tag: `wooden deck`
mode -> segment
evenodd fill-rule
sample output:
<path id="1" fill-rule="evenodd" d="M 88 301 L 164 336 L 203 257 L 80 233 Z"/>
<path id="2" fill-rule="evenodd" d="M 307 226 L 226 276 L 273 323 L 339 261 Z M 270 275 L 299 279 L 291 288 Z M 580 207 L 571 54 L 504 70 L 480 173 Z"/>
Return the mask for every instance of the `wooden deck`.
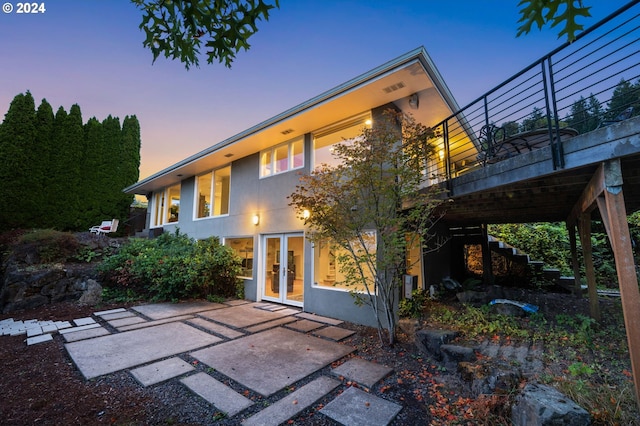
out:
<path id="1" fill-rule="evenodd" d="M 482 224 L 567 221 L 574 206 L 602 162 L 619 158 L 622 166 L 622 175 L 626 209 L 629 213 L 640 209 L 640 117 L 635 117 L 626 121 L 573 137 L 563 142 L 563 149 L 565 157 L 565 168 L 553 170 L 551 147 L 547 146 L 517 155 L 499 162 L 467 172 L 444 183 L 448 189 L 444 221 L 451 226 L 470 226 Z"/>

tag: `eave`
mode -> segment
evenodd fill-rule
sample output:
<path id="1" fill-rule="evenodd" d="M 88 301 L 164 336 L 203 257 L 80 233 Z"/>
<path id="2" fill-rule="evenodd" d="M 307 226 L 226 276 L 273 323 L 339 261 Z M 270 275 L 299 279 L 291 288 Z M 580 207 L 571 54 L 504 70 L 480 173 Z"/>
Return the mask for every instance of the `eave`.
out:
<path id="1" fill-rule="evenodd" d="M 379 106 L 392 103 L 402 110 L 412 114 L 416 120 L 424 124 L 439 122 L 459 108 L 441 76 L 424 48 L 420 47 L 275 116 L 187 158 L 124 189 L 126 193 L 144 195 L 177 183 L 185 179 L 225 165 L 278 143 L 308 133 Z M 410 108 L 408 98 L 415 93 L 419 94 L 420 106 L 417 110 Z"/>

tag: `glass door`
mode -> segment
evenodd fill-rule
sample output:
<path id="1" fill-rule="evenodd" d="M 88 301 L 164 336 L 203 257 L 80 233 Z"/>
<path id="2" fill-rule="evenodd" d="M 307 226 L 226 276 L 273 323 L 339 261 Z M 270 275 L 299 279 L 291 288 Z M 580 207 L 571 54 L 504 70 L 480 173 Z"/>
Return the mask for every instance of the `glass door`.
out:
<path id="1" fill-rule="evenodd" d="M 263 261 L 263 299 L 302 307 L 304 294 L 304 238 L 302 234 L 288 234 L 268 235 L 263 237 L 264 256 Z"/>

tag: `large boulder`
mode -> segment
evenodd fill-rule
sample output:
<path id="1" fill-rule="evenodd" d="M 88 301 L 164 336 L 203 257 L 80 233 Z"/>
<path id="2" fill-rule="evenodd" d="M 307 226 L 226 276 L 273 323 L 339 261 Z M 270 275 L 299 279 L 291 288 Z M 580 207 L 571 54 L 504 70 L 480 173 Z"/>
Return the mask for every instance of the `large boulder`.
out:
<path id="1" fill-rule="evenodd" d="M 102 301 L 102 286 L 96 281 L 92 279 L 87 279 L 86 281 L 80 282 L 83 292 L 78 301 L 79 304 L 84 305 L 94 306 L 98 304 Z"/>
<path id="2" fill-rule="evenodd" d="M 525 387 L 520 395 L 517 397 L 516 402 L 512 408 L 512 422 L 514 426 L 586 426 L 591 424 L 590 415 L 586 410 L 579 406 L 565 395 L 553 388 L 545 385 L 528 383 Z"/>
<path id="3" fill-rule="evenodd" d="M 427 329 L 417 331 L 415 337 L 416 345 L 419 351 L 429 356 L 438 361 L 442 360 L 441 346 L 450 342 L 458 336 L 457 332 L 449 330 Z"/>

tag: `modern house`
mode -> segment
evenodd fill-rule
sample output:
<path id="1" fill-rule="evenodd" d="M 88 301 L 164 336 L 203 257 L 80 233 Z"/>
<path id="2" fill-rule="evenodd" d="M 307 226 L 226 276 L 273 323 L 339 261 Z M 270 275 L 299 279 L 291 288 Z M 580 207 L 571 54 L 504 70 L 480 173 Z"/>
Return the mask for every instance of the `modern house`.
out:
<path id="1" fill-rule="evenodd" d="M 374 319 L 368 307 L 356 307 L 347 289 L 338 285 L 340 272 L 332 252 L 326 247 L 314 246 L 305 239 L 305 228 L 287 199 L 299 182 L 299 173 L 311 173 L 317 164 L 332 162 L 332 145 L 360 135 L 364 127 L 376 125 L 375 117 L 389 107 L 408 113 L 421 123 L 438 123 L 459 109 L 448 88 L 424 48 L 418 48 L 240 133 L 147 178 L 126 189 L 128 193 L 147 195 L 148 201 L 148 228 L 151 233 L 179 231 L 195 238 L 217 236 L 243 259 L 243 275 L 246 298 L 257 301 L 266 300 L 300 307 L 309 312 L 367 325 L 374 325 Z M 415 267 L 413 272 L 423 286 L 422 267 Z M 437 167 L 438 158 L 431 167 Z"/>
<path id="2" fill-rule="evenodd" d="M 599 319 L 598 297 L 591 250 L 591 219 L 602 221 L 614 254 L 638 402 L 640 396 L 640 292 L 627 214 L 640 209 L 640 61 L 637 45 L 640 40 L 640 1 L 634 0 L 578 35 L 573 42 L 562 45 L 464 107 L 459 108 L 425 50 L 421 48 L 408 53 L 178 163 L 125 189 L 126 193 L 146 195 L 149 200 L 147 224 L 151 234 L 179 229 L 197 239 L 217 235 L 243 258 L 246 298 L 253 300 L 267 300 L 301 307 L 306 311 L 371 326 L 374 319 L 367 307 L 356 307 L 349 293 L 338 285 L 340 278 L 333 253 L 321 245 L 313 246 L 305 238 L 304 226 L 286 200 L 298 182 L 298 173 L 310 173 L 318 163 L 331 161 L 331 145 L 359 135 L 364 126 L 375 126 L 377 114 L 390 106 L 407 113 L 437 133 L 434 158 L 426 158 L 426 173 L 440 176 L 432 183 L 445 188 L 448 199 L 442 223 L 449 242 L 437 252 L 421 258 L 422 263 L 410 271 L 421 289 L 449 274 L 454 278 L 464 269 L 462 253 L 466 244 L 482 244 L 484 282 L 492 282 L 487 223 L 565 222 L 570 232 L 575 277 L 572 291 L 580 296 L 587 287 L 592 317 Z M 578 262 L 576 230 L 582 245 L 586 286 L 582 284 Z"/>

